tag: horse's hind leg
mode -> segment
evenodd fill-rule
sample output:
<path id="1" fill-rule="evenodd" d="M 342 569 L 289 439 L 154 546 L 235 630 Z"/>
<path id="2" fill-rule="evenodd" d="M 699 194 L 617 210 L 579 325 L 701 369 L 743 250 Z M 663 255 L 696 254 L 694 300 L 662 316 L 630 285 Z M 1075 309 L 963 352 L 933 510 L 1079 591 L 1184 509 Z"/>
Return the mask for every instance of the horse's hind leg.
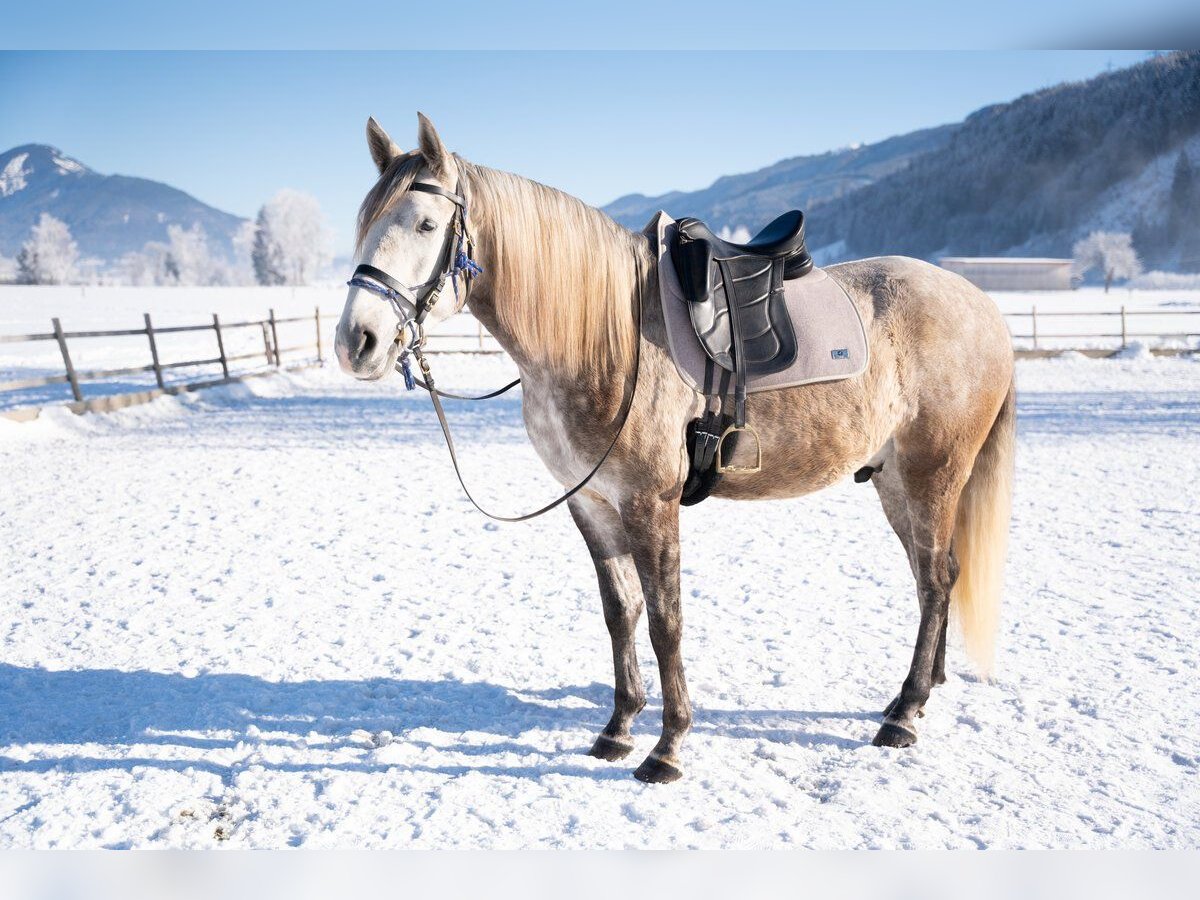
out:
<path id="1" fill-rule="evenodd" d="M 919 577 L 919 566 L 914 537 L 908 509 L 908 496 L 896 461 L 894 444 L 889 444 L 887 451 L 881 459 L 881 467 L 871 476 L 871 481 L 876 490 L 886 517 L 903 546 L 915 579 Z M 948 617 L 944 617 L 935 653 L 931 680 L 934 686 L 945 683 L 945 672 L 944 665 Z M 891 713 L 901 698 L 898 694 L 883 712 L 885 717 Z M 923 711 L 918 710 L 917 716 L 923 715 Z"/>
<path id="2" fill-rule="evenodd" d="M 645 692 L 636 656 L 635 631 L 644 604 L 641 589 L 624 527 L 615 509 L 603 499 L 578 495 L 568 502 L 571 514 L 586 542 L 596 570 L 606 623 L 611 637 L 615 673 L 614 710 L 610 720 L 589 751 L 590 755 L 611 761 L 622 759 L 634 749 L 630 728 L 633 720 L 645 705 Z"/>
<path id="3" fill-rule="evenodd" d="M 906 544 L 917 583 L 920 612 L 918 635 L 910 669 L 899 694 L 885 712 L 885 720 L 874 740 L 876 746 L 906 747 L 917 741 L 914 720 L 928 699 L 935 677 L 944 667 L 945 636 L 951 591 L 958 573 L 951 547 L 958 501 L 969 472 L 970 462 L 953 453 L 939 459 L 924 451 L 907 459 L 901 447 L 897 455 L 896 476 L 906 496 L 906 509 L 912 544 Z M 888 510 L 889 500 L 884 500 L 884 508 Z"/>

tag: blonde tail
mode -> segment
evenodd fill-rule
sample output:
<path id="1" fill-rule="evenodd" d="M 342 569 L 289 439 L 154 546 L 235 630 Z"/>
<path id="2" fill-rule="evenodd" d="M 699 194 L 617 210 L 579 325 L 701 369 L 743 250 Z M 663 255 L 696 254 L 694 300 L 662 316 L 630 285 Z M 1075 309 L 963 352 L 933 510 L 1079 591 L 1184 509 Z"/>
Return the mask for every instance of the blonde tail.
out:
<path id="1" fill-rule="evenodd" d="M 953 545 L 960 573 L 951 593 L 951 609 L 960 626 L 966 648 L 982 675 L 989 676 L 993 667 L 1010 518 L 1012 479 L 1015 450 L 1015 385 L 1010 382 L 1009 390 L 989 433 L 975 460 L 972 472 L 960 498 L 956 516 Z"/>

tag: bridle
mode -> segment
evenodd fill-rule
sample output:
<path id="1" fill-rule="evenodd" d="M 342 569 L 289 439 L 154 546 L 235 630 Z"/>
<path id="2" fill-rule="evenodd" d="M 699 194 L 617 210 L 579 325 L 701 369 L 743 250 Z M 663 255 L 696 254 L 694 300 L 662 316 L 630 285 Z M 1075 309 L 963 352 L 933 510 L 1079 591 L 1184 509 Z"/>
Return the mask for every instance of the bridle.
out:
<path id="1" fill-rule="evenodd" d="M 423 322 L 438 302 L 447 281 L 451 281 L 456 297 L 455 315 L 464 309 L 472 280 L 484 271 L 471 257 L 475 248 L 468 229 L 468 204 L 460 179 L 453 192 L 434 184 L 415 182 L 408 189 L 442 196 L 454 203 L 456 208 L 434 275 L 418 285 L 405 285 L 379 268 L 366 264 L 358 265 L 346 285 L 370 292 L 388 301 L 397 313 L 397 332 L 394 340 L 403 346 L 396 365 L 409 391 L 418 385 L 429 393 L 460 485 L 468 500 L 483 514 L 497 521 L 520 522 L 540 516 L 565 502 L 585 487 L 599 471 L 617 444 L 630 414 L 640 373 L 643 275 L 639 262 L 636 272 L 637 326 L 632 386 L 623 398 L 618 427 L 604 454 L 582 481 L 553 501 L 532 512 L 517 516 L 497 515 L 485 509 L 474 499 L 463 478 L 449 426 L 440 399 L 483 400 L 497 398 L 522 382 L 519 378 L 496 390 L 482 395 L 468 396 L 442 391 L 436 387 L 424 349 L 426 338 Z M 414 377 L 409 356 L 417 361 L 423 377 Z M 464 283 L 460 291 L 460 274 Z"/>
<path id="2" fill-rule="evenodd" d="M 420 359 L 419 351 L 425 343 L 424 320 L 437 304 L 448 280 L 452 283 L 456 298 L 455 315 L 465 307 L 471 280 L 483 271 L 471 257 L 474 248 L 467 226 L 467 202 L 460 183 L 453 192 L 435 184 L 418 182 L 411 185 L 409 190 L 442 196 L 455 204 L 455 211 L 440 254 L 438 266 L 432 277 L 417 285 L 404 285 L 381 269 L 367 264 L 359 264 L 347 284 L 373 293 L 387 300 L 394 308 L 398 321 L 396 341 L 402 343 L 403 347 L 399 360 L 408 390 L 413 388 L 413 378 L 408 361 L 410 353 Z M 459 289 L 459 274 L 463 276 L 463 290 Z"/>

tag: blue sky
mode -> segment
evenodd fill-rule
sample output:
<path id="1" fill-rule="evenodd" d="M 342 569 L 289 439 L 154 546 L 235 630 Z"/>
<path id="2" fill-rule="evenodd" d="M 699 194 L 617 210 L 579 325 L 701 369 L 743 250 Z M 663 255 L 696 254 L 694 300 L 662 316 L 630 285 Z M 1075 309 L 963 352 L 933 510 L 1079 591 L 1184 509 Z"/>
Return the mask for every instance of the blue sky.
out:
<path id="1" fill-rule="evenodd" d="M 792 155 L 814 153 L 960 119 L 978 107 L 1062 81 L 1083 78 L 1145 58 L 1141 51 L 832 51 L 706 52 L 584 50 L 553 52 L 0 52 L 0 150 L 26 142 L 51 143 L 101 172 L 137 175 L 168 182 L 219 208 L 248 216 L 279 187 L 295 187 L 317 195 L 337 236 L 339 253 L 349 247 L 354 211 L 374 177 L 362 136 L 366 116 L 375 114 L 402 147 L 414 143 L 416 109 L 431 115 L 448 146 L 474 161 L 536 178 L 600 205 L 628 192 L 654 193 L 703 187 L 720 175 L 751 170 Z"/>

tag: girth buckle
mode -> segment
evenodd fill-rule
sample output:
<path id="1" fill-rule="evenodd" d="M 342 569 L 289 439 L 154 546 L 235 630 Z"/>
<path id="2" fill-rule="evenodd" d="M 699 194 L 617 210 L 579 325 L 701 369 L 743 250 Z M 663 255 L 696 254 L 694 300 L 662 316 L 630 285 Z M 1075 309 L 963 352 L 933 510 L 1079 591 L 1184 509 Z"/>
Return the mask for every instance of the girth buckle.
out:
<path id="1" fill-rule="evenodd" d="M 762 454 L 760 437 L 756 429 L 748 423 L 743 426 L 729 425 L 722 434 L 717 446 L 716 461 L 716 473 L 721 474 L 753 474 L 761 472 Z M 755 441 L 755 460 L 753 466 L 727 465 L 723 464 L 723 446 L 726 440 L 730 435 L 739 432 L 747 432 Z"/>

